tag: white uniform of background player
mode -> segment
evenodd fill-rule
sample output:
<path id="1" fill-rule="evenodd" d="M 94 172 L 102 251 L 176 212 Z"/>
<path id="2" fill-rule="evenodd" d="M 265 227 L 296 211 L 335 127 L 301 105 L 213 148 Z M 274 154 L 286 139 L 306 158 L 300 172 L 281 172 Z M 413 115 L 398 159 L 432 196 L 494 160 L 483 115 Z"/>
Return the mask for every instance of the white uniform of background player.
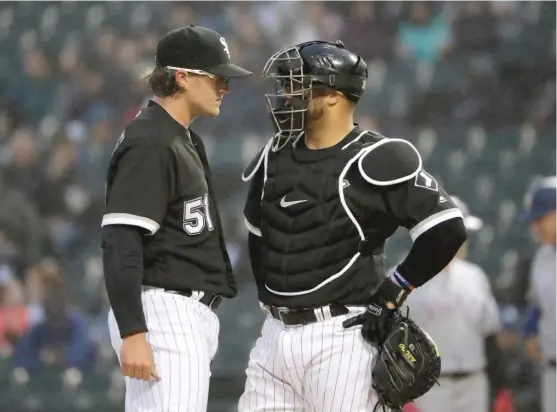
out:
<path id="1" fill-rule="evenodd" d="M 410 317 L 429 333 L 438 346 L 442 360 L 440 385 L 436 385 L 427 393 L 415 401 L 420 412 L 487 412 L 489 407 L 489 388 L 487 375 L 484 370 L 487 364 L 484 345 L 486 337 L 500 330 L 499 311 L 486 274 L 480 267 L 466 260 L 466 244 L 464 244 L 454 260 L 441 273 L 409 295 L 406 304 L 410 309 Z M 469 214 L 466 206 L 460 199 L 453 197 L 454 202 L 461 208 L 467 230 L 474 231 L 482 228 L 482 220 Z"/>
<path id="2" fill-rule="evenodd" d="M 528 295 L 530 305 L 527 312 L 525 325 L 526 345 L 527 353 L 541 364 L 541 382 L 542 408 L 543 412 L 555 412 L 557 409 L 556 402 L 556 291 L 557 286 L 556 277 L 556 196 L 557 178 L 551 177 L 538 182 L 530 194 L 531 198 L 526 216 L 541 244 L 536 252 L 531 264 L 530 275 L 530 285 Z"/>

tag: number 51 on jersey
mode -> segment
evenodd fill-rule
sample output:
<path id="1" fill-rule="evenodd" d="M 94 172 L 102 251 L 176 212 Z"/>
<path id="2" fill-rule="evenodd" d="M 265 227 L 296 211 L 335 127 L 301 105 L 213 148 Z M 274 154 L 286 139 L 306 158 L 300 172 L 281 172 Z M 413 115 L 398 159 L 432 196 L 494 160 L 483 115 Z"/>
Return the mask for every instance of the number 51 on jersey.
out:
<path id="1" fill-rule="evenodd" d="M 208 197 L 208 193 L 203 196 L 189 201 L 184 202 L 183 219 L 183 230 L 188 234 L 193 236 L 198 235 L 207 227 L 209 231 L 213 231 L 214 227 L 210 214 Z"/>

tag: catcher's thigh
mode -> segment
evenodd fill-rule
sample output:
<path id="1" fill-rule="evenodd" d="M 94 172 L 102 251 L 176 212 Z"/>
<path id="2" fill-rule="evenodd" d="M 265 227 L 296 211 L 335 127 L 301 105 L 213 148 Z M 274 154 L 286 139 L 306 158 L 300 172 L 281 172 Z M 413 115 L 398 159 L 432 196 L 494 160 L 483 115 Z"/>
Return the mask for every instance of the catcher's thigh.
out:
<path id="1" fill-rule="evenodd" d="M 215 355 L 218 343 L 219 323 L 217 316 L 203 304 L 191 298 L 165 292 L 161 289 L 144 288 L 142 299 L 148 329 L 147 338 L 153 350 L 156 368 L 161 380 L 157 382 L 153 380 L 142 381 L 125 377 L 126 387 L 125 412 L 206 412 L 208 399 L 210 372 L 210 363 Z M 112 344 L 119 358 L 122 340 L 112 311 L 110 311 L 108 320 Z"/>
<path id="2" fill-rule="evenodd" d="M 550 366 L 546 366 L 542 372 L 542 400 L 543 412 L 553 412 L 557 410 L 556 401 L 556 369 Z"/>
<path id="3" fill-rule="evenodd" d="M 347 315 L 308 325 L 288 327 L 268 316 L 264 324 L 262 333 L 250 355 L 245 390 L 239 401 L 239 412 L 303 411 L 322 412 L 372 412 L 375 404 L 375 397 L 371 387 L 372 362 L 375 352 L 361 337 L 360 328 L 343 329 L 342 323 L 349 316 Z M 359 312 L 351 312 L 350 317 Z"/>
<path id="4" fill-rule="evenodd" d="M 246 376 L 245 390 L 239 399 L 238 412 L 273 412 L 277 411 L 292 412 L 304 412 L 304 406 L 299 383 L 294 380 L 291 372 L 286 367 L 284 360 L 285 351 L 290 349 L 283 340 L 286 334 L 283 326 L 269 316 L 264 323 L 261 336 L 256 342 L 255 346 L 251 351 Z"/>
<path id="5" fill-rule="evenodd" d="M 304 344 L 308 355 L 305 359 L 308 366 L 305 378 L 306 396 L 309 406 L 309 410 L 317 412 L 373 412 L 377 399 L 373 390 L 371 376 L 376 350 L 362 339 L 360 327 L 345 329 L 341 323 L 349 317 L 355 316 L 360 310 L 346 315 L 337 317 L 308 327 L 311 338 L 309 345 L 306 337 Z"/>
<path id="6" fill-rule="evenodd" d="M 439 380 L 439 385 L 435 385 L 426 394 L 419 398 L 415 402 L 419 408 L 420 412 L 488 412 L 489 408 L 489 389 L 487 377 L 485 373 L 479 372 L 463 378 L 455 379 L 441 377 Z"/>

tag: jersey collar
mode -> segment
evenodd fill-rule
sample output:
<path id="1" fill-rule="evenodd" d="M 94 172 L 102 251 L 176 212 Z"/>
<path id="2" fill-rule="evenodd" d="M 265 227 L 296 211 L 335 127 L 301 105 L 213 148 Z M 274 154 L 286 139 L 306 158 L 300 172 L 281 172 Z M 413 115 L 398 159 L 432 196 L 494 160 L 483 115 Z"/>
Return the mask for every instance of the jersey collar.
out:
<path id="1" fill-rule="evenodd" d="M 324 149 L 308 149 L 305 143 L 303 136 L 299 139 L 295 147 L 290 147 L 293 157 L 300 162 L 316 162 L 328 158 L 333 157 L 340 153 L 345 145 L 357 137 L 361 131 L 357 123 L 354 126 L 350 132 L 339 142 L 335 145 Z"/>

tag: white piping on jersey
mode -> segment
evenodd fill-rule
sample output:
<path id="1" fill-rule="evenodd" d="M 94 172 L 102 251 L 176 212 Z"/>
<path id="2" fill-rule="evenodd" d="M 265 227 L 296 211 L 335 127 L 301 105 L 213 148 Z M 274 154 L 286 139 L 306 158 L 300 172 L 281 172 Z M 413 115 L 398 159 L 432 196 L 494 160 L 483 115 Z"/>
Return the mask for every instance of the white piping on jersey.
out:
<path id="1" fill-rule="evenodd" d="M 422 159 L 417 149 L 409 142 L 405 140 L 396 138 L 386 138 L 371 146 L 364 149 L 365 153 L 359 158 L 358 165 L 359 170 L 363 178 L 368 182 L 374 185 L 381 186 L 385 186 L 394 185 L 408 180 L 415 177 L 419 173 L 422 168 Z M 403 142 L 407 144 L 415 151 L 419 161 L 419 165 L 415 171 L 409 175 L 396 179 L 384 182 L 373 179 L 366 174 L 362 166 L 362 162 L 366 155 L 376 148 L 390 142 L 395 142 L 393 141 Z"/>
<path id="2" fill-rule="evenodd" d="M 413 227 L 409 232 L 412 239 L 414 241 L 421 235 L 433 227 L 447 220 L 460 217 L 460 218 L 464 218 L 462 212 L 459 208 L 453 208 L 444 210 L 434 214 L 428 217 Z"/>
<path id="3" fill-rule="evenodd" d="M 344 194 L 343 180 L 353 163 L 357 161 L 359 157 L 364 154 L 365 150 L 361 150 L 353 157 L 349 160 L 338 177 L 338 190 L 341 203 L 346 213 L 356 228 L 362 241 L 365 240 L 365 236 L 361 227 L 348 207 Z M 297 296 L 309 294 L 314 292 L 333 281 L 337 279 L 347 272 L 360 256 L 359 250 L 342 269 L 338 272 L 311 289 L 302 291 L 292 292 L 282 292 L 274 290 L 265 285 L 265 288 L 272 293 L 281 296 Z M 366 131 L 361 134 L 360 136 L 368 132 Z"/>
<path id="4" fill-rule="evenodd" d="M 268 157 L 269 149 L 265 150 L 265 151 L 263 159 L 264 159 L 263 163 L 264 167 L 264 174 L 262 187 L 261 192 L 261 201 L 263 200 L 266 182 L 267 180 L 268 161 Z"/>
<path id="5" fill-rule="evenodd" d="M 341 150 L 343 150 L 353 143 L 358 141 L 361 137 L 369 132 L 368 130 L 361 132 L 357 137 L 345 145 L 343 146 Z"/>
<path id="6" fill-rule="evenodd" d="M 250 223 L 244 215 L 244 218 L 245 224 L 248 230 L 253 234 L 259 237 L 261 237 L 261 230 Z"/>
<path id="7" fill-rule="evenodd" d="M 112 225 L 127 225 L 140 227 L 145 229 L 149 231 L 152 236 L 159 230 L 160 226 L 157 222 L 151 219 L 144 217 L 131 214 L 123 213 L 109 213 L 104 215 L 102 220 L 101 227 Z"/>
<path id="8" fill-rule="evenodd" d="M 245 177 L 243 172 L 242 175 L 242 179 L 245 183 L 246 182 L 252 179 L 255 174 L 260 167 L 263 160 L 266 157 L 269 150 L 272 144 L 273 140 L 274 139 L 270 139 L 266 145 L 264 147 L 260 155 L 256 165 L 249 175 Z"/>

